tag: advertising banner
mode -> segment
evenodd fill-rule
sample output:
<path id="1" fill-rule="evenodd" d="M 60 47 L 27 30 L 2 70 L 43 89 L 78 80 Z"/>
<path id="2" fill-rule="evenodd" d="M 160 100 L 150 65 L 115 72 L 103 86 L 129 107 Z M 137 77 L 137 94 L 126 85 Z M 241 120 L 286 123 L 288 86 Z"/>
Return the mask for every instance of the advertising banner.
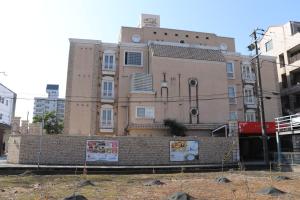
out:
<path id="1" fill-rule="evenodd" d="M 199 159 L 198 146 L 198 141 L 170 141 L 170 161 L 188 161 L 197 160 Z"/>
<path id="2" fill-rule="evenodd" d="M 102 161 L 118 161 L 118 141 L 116 140 L 87 140 L 86 149 L 86 160 L 87 162 Z"/>

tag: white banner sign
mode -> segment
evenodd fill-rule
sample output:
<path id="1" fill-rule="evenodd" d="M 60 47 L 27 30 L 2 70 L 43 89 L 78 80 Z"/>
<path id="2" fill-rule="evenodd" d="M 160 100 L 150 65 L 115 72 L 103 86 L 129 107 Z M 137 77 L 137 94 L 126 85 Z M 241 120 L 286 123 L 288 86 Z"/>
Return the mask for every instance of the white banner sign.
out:
<path id="1" fill-rule="evenodd" d="M 170 141 L 170 161 L 188 161 L 197 160 L 199 159 L 198 148 L 198 141 Z"/>
<path id="2" fill-rule="evenodd" d="M 116 140 L 87 140 L 86 149 L 86 161 L 90 162 L 93 161 L 118 161 L 118 141 Z"/>

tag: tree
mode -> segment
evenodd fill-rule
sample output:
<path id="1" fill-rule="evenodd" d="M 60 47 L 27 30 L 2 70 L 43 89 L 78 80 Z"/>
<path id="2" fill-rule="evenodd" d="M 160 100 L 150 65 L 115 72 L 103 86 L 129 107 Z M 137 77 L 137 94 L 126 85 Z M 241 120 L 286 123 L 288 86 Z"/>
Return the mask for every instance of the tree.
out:
<path id="1" fill-rule="evenodd" d="M 46 131 L 47 134 L 61 134 L 63 131 L 64 125 L 63 127 L 63 122 L 61 120 L 57 119 L 55 112 L 46 112 L 44 115 L 44 127 L 43 127 Z M 43 116 L 41 115 L 37 115 L 33 117 L 33 123 L 37 123 L 38 122 L 42 123 L 43 121 Z"/>
<path id="2" fill-rule="evenodd" d="M 175 120 L 169 119 L 165 119 L 164 121 L 164 125 L 170 128 L 169 129 L 169 130 L 172 135 L 179 136 L 186 136 L 185 131 L 186 133 L 187 128 L 182 124 L 178 122 Z"/>

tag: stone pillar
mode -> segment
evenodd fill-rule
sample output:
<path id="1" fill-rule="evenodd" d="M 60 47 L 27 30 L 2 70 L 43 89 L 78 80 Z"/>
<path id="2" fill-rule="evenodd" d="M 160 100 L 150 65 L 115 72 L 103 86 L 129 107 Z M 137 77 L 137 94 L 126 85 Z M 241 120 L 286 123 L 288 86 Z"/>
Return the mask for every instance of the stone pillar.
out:
<path id="1" fill-rule="evenodd" d="M 27 120 L 22 120 L 21 130 L 21 134 L 28 134 L 28 124 L 29 124 Z"/>
<path id="2" fill-rule="evenodd" d="M 29 133 L 35 135 L 41 135 L 41 123 L 37 122 L 39 123 L 30 123 L 29 126 Z"/>
<path id="3" fill-rule="evenodd" d="M 14 117 L 12 121 L 12 135 L 19 134 L 20 134 L 20 123 L 21 117 Z"/>

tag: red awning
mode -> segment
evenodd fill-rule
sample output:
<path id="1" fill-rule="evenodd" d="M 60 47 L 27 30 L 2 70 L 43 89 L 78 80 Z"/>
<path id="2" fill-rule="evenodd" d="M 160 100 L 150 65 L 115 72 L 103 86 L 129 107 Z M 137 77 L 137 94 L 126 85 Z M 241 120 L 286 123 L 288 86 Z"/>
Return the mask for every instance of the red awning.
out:
<path id="1" fill-rule="evenodd" d="M 238 122 L 239 133 L 240 135 L 251 136 L 258 135 L 262 135 L 261 126 L 260 122 Z M 265 125 L 266 125 L 266 129 L 267 135 L 275 135 L 276 133 L 276 129 L 275 122 L 266 122 Z"/>

